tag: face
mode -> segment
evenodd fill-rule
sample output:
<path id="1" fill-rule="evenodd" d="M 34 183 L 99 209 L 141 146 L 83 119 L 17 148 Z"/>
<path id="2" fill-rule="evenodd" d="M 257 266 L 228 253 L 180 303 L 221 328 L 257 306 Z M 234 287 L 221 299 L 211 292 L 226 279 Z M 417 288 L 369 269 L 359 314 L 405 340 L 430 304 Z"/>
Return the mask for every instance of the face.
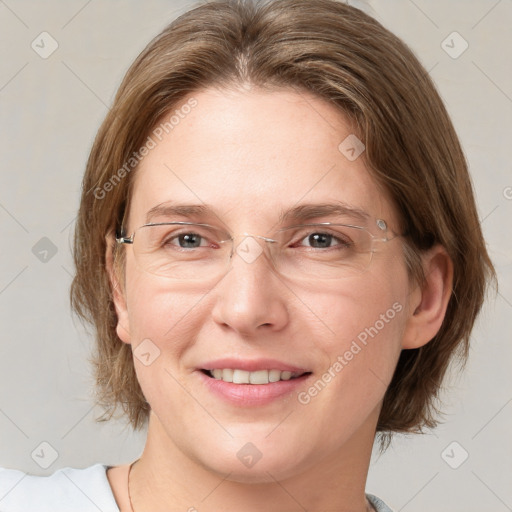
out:
<path id="1" fill-rule="evenodd" d="M 133 346 L 136 375 L 152 410 L 151 421 L 158 421 L 165 433 L 158 441 L 178 448 L 185 456 L 210 470 L 243 481 L 264 479 L 268 471 L 279 480 L 304 471 L 324 460 L 341 456 L 361 431 L 374 429 L 384 394 L 399 356 L 409 303 L 409 284 L 399 239 L 376 244 L 370 265 L 364 272 L 347 275 L 339 279 L 302 279 L 274 271 L 263 239 L 253 238 L 246 249 L 258 257 L 252 259 L 235 250 L 226 273 L 219 278 L 187 281 L 166 278 L 147 272 L 134 257 L 134 246 L 126 245 L 125 290 L 116 300 L 119 337 Z M 234 246 L 245 240 L 243 233 L 267 236 L 278 228 L 298 223 L 293 216 L 282 222 L 279 216 L 299 206 L 343 204 L 345 208 L 365 212 L 368 221 L 349 213 L 320 211 L 299 223 L 343 222 L 368 226 L 368 230 L 379 237 L 376 219 L 385 219 L 389 228 L 397 230 L 398 220 L 388 199 L 366 170 L 363 153 L 357 158 L 338 147 L 354 131 L 348 120 L 326 102 L 309 94 L 284 91 L 265 92 L 255 89 L 232 91 L 208 89 L 190 95 L 198 104 L 167 133 L 159 131 L 155 146 L 143 159 L 135 177 L 131 207 L 126 225 L 128 235 L 147 222 L 147 213 L 158 205 L 203 205 L 203 212 L 174 214 L 168 209 L 152 216 L 151 222 L 189 221 L 223 227 L 235 238 Z M 212 378 L 202 370 L 219 369 L 299 371 L 303 376 L 270 384 L 235 384 Z"/>

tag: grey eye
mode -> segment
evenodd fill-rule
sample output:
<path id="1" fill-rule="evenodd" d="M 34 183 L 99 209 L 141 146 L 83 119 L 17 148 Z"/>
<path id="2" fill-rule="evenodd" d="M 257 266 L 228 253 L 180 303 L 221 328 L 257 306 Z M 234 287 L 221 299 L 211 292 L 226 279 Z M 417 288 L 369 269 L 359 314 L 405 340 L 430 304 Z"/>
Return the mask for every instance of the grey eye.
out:
<path id="1" fill-rule="evenodd" d="M 207 245 L 206 241 L 203 236 L 196 233 L 183 233 L 169 238 L 166 244 L 178 246 L 182 248 L 188 249 L 195 248 Z"/>
<path id="2" fill-rule="evenodd" d="M 180 246 L 185 247 L 199 247 L 201 244 L 201 236 L 194 234 L 186 234 L 184 235 L 180 235 L 178 238 Z"/>
<path id="3" fill-rule="evenodd" d="M 344 248 L 351 246 L 352 242 L 350 239 L 324 232 L 315 232 L 309 234 L 301 240 L 301 245 L 307 246 L 317 249 L 325 249 L 335 247 Z"/>
<path id="4" fill-rule="evenodd" d="M 318 248 L 325 248 L 331 246 L 333 240 L 333 236 L 329 234 L 323 233 L 315 233 L 307 236 L 308 243 L 311 247 Z"/>

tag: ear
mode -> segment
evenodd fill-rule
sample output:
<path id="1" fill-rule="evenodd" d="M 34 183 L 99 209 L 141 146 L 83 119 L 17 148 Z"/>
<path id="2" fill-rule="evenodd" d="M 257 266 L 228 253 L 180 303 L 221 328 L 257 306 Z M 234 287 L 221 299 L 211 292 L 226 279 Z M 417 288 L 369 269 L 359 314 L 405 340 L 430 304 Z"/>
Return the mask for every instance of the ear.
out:
<path id="1" fill-rule="evenodd" d="M 425 280 L 424 285 L 417 285 L 410 295 L 409 306 L 409 316 L 405 329 L 402 345 L 402 349 L 409 349 L 418 348 L 426 344 L 435 337 L 441 326 L 445 316 L 450 297 L 452 293 L 453 275 L 453 262 L 443 246 L 436 245 L 422 257 Z"/>
<path id="2" fill-rule="evenodd" d="M 114 303 L 117 316 L 117 323 L 116 330 L 117 334 L 122 341 L 128 344 L 131 344 L 128 313 L 126 303 L 126 298 L 123 284 L 114 264 L 113 249 L 115 242 L 114 234 L 111 232 L 106 237 L 106 266 L 109 278 Z"/>

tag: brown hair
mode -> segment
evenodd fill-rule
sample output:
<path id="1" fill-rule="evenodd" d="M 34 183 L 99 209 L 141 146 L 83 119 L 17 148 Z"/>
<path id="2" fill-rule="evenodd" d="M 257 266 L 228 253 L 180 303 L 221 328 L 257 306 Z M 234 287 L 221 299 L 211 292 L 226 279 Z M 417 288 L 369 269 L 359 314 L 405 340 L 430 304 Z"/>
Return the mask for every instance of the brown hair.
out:
<path id="1" fill-rule="evenodd" d="M 454 264 L 453 292 L 441 330 L 429 343 L 418 349 L 403 350 L 385 398 L 377 428 L 379 432 L 412 432 L 436 425 L 436 399 L 450 360 L 466 361 L 470 333 L 483 301 L 488 280 L 495 276 L 482 236 L 466 162 L 451 121 L 431 79 L 409 48 L 377 21 L 356 8 L 334 0 L 211 1 L 185 13 L 158 35 L 132 64 L 95 139 L 86 168 L 74 242 L 75 277 L 71 289 L 72 308 L 95 327 L 96 349 L 92 361 L 95 371 L 97 399 L 110 418 L 120 404 L 135 430 L 146 425 L 150 410 L 135 375 L 131 346 L 122 342 L 115 333 L 117 320 L 105 260 L 107 234 L 119 227 L 130 195 L 133 179 L 137 162 L 131 161 L 158 121 L 192 92 L 212 86 L 227 87 L 248 83 L 269 89 L 288 88 L 311 92 L 327 101 L 355 122 L 359 137 L 366 145 L 365 161 L 376 182 L 386 187 L 403 225 L 406 261 L 412 278 L 421 283 L 422 275 L 419 254 L 438 243 L 445 247 Z"/>

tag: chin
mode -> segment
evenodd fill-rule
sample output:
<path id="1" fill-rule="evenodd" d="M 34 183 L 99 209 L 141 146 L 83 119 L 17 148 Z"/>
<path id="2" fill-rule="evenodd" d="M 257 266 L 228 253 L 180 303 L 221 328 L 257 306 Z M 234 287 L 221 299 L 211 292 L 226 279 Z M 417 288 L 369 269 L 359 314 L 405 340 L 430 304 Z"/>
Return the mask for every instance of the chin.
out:
<path id="1" fill-rule="evenodd" d="M 293 446 L 281 443 L 272 443 L 267 440 L 261 439 L 254 442 L 248 441 L 240 441 L 236 439 L 223 447 L 217 444 L 195 455 L 196 460 L 208 471 L 215 473 L 224 478 L 229 475 L 228 480 L 243 483 L 260 484 L 284 480 L 302 472 L 315 462 L 311 460 L 308 464 L 306 451 L 303 442 Z"/>

